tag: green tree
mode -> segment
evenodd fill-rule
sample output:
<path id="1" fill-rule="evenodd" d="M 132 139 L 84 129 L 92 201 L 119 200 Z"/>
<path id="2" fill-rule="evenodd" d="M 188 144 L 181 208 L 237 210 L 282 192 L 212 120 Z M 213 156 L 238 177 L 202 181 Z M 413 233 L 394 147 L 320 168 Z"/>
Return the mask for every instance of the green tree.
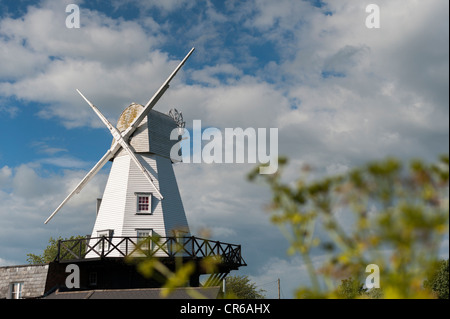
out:
<path id="1" fill-rule="evenodd" d="M 384 294 L 382 289 L 380 288 L 373 288 L 369 290 L 368 290 L 362 294 L 362 298 L 376 299 L 380 299 L 384 298 Z"/>
<path id="2" fill-rule="evenodd" d="M 364 283 L 362 281 L 351 278 L 342 280 L 340 285 L 336 288 L 336 294 L 338 298 L 347 299 L 365 298 L 372 299 L 378 299 L 383 298 L 383 293 L 381 288 L 373 288 L 369 289 L 364 287 Z"/>
<path id="3" fill-rule="evenodd" d="M 272 199 L 269 208 L 272 212 L 272 222 L 278 225 L 290 243 L 289 254 L 300 254 L 306 266 L 311 282 L 310 286 L 298 288 L 295 295 L 299 298 L 335 298 L 339 296 L 336 286 L 336 281 L 343 278 L 360 278 L 365 275 L 366 265 L 376 264 L 380 270 L 382 292 L 385 298 L 433 298 L 428 289 L 423 289 L 423 282 L 432 271 L 433 265 L 438 259 L 438 251 L 444 235 L 448 233 L 449 209 L 449 156 L 442 156 L 438 162 L 429 164 L 419 160 L 412 160 L 408 166 L 393 158 L 369 163 L 361 167 L 352 169 L 341 175 L 320 177 L 309 167 L 304 167 L 299 178 L 293 182 L 284 182 L 283 173 L 288 159 L 279 159 L 279 171 L 272 175 L 260 175 L 258 167 L 248 175 L 253 182 L 261 181 L 269 185 L 272 192 Z M 316 269 L 312 262 L 311 252 L 317 253 L 319 250 L 329 256 L 320 269 Z"/>
<path id="4" fill-rule="evenodd" d="M 445 260 L 441 260 L 436 264 L 435 268 L 424 283 L 424 287 L 432 290 L 436 294 L 437 298 L 442 299 L 449 299 L 449 259 Z"/>
<path id="5" fill-rule="evenodd" d="M 48 246 L 44 249 L 44 251 L 42 255 L 36 255 L 31 253 L 27 254 L 27 262 L 30 264 L 42 264 L 51 262 L 56 258 L 58 250 L 58 241 L 61 240 L 74 240 L 86 238 L 83 236 L 71 236 L 70 238 L 66 239 L 64 239 L 60 237 L 56 239 L 50 237 Z M 83 252 L 84 251 L 84 247 L 82 247 Z"/>
<path id="6" fill-rule="evenodd" d="M 337 290 L 337 294 L 340 298 L 347 299 L 354 299 L 361 296 L 366 293 L 367 289 L 364 286 L 359 280 L 351 278 L 341 280 L 341 284 L 338 286 Z"/>
<path id="7" fill-rule="evenodd" d="M 246 276 L 227 276 L 226 279 L 226 297 L 230 298 L 247 299 L 263 299 L 265 298 L 264 294 L 265 290 L 261 289 L 257 289 L 256 285 Z"/>

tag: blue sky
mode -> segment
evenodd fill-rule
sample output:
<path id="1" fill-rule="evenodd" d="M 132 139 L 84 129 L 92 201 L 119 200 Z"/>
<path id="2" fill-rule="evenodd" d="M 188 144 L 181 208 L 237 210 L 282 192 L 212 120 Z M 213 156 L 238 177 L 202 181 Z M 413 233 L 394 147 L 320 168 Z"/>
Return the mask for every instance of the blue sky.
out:
<path id="1" fill-rule="evenodd" d="M 381 29 L 368 29 L 365 25 L 367 3 L 351 0 L 319 1 L 268 0 L 260 1 L 115 0 L 111 1 L 0 1 L 0 123 L 3 134 L 0 145 L 0 265 L 26 263 L 26 253 L 41 253 L 49 238 L 90 233 L 95 219 L 95 198 L 101 197 L 110 166 L 106 165 L 90 183 L 48 226 L 42 223 L 58 204 L 104 153 L 111 142 L 111 135 L 74 89 L 80 89 L 114 124 L 123 109 L 132 102 L 145 104 L 171 71 L 193 46 L 196 50 L 155 108 L 163 113 L 174 107 L 182 111 L 189 129 L 196 118 L 205 127 L 279 128 L 279 153 L 292 159 L 287 176 L 297 177 L 297 168 L 308 162 L 324 173 L 337 173 L 364 162 L 392 155 L 405 160 L 415 157 L 431 160 L 448 151 L 449 140 L 448 47 L 448 2 L 440 0 L 419 1 L 377 0 L 381 13 Z M 178 164 L 175 171 L 190 226 L 194 233 L 206 228 L 214 239 L 243 244 L 247 266 L 241 270 L 259 284 L 281 280 L 284 294 L 289 297 L 299 284 L 308 282 L 300 258 L 285 255 L 286 241 L 270 222 L 264 206 L 271 196 L 266 188 L 248 183 L 245 178 L 253 164 Z M 80 5 L 80 29 L 67 29 L 65 7 L 71 3 Z M 264 286 L 273 298 L 277 292 Z M 443 245 L 448 254 L 448 239 Z"/>

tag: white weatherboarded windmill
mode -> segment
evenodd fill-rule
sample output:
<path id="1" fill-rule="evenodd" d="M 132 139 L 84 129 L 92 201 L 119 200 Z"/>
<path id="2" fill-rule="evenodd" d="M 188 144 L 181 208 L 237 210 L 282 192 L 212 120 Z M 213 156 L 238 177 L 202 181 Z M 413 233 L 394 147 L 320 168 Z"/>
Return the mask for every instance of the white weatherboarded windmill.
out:
<path id="1" fill-rule="evenodd" d="M 113 162 L 107 183 L 97 212 L 97 216 L 91 237 L 115 238 L 128 237 L 144 238 L 155 235 L 163 237 L 172 236 L 190 236 L 189 228 L 174 173 L 170 156 L 171 147 L 179 141 L 170 140 L 171 131 L 183 125 L 181 114 L 176 111 L 167 115 L 152 109 L 168 88 L 170 82 L 195 49 L 193 47 L 186 56 L 145 106 L 133 103 L 124 110 L 119 119 L 115 128 L 92 103 L 77 90 L 109 129 L 114 139 L 112 145 L 100 160 L 56 209 L 44 223 L 48 223 L 53 217 L 73 195 L 79 193 L 86 184 L 109 160 Z"/>

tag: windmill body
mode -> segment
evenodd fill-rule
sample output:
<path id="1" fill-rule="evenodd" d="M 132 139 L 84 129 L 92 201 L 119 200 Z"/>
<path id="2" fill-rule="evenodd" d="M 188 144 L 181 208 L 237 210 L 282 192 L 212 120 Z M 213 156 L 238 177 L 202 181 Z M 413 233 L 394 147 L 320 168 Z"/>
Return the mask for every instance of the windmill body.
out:
<path id="1" fill-rule="evenodd" d="M 170 152 L 177 140 L 170 140 L 171 132 L 179 127 L 173 118 L 168 115 L 152 110 L 130 138 L 129 144 L 143 166 L 151 176 L 153 184 L 148 181 L 126 151 L 122 149 L 112 158 L 112 165 L 110 173 L 97 215 L 91 238 L 107 237 L 112 238 L 118 243 L 122 237 L 144 238 L 150 236 L 166 237 L 171 236 L 190 236 L 188 224 L 174 173 Z M 126 130 L 129 124 L 142 110 L 143 106 L 133 103 L 121 115 L 116 128 L 122 132 Z M 164 198 L 160 198 L 156 191 L 164 195 Z M 86 257 L 96 257 L 96 254 L 92 253 Z"/>
<path id="2" fill-rule="evenodd" d="M 193 47 L 186 56 L 147 103 L 145 106 L 133 103 L 123 111 L 117 123 L 117 127 L 112 125 L 96 106 L 92 103 L 77 89 L 79 93 L 110 131 L 113 137 L 113 142 L 111 146 L 100 160 L 56 209 L 44 223 L 48 223 L 72 196 L 79 193 L 88 182 L 110 159 L 113 163 L 91 236 L 88 244 L 97 248 L 87 253 L 86 258 L 102 255 L 112 246 L 114 251 L 121 242 L 117 243 L 112 242 L 114 236 L 116 241 L 124 237 L 145 238 L 151 236 L 168 237 L 166 236 L 185 237 L 190 235 L 187 221 L 174 174 L 170 155 L 173 145 L 178 141 L 170 139 L 174 129 L 185 128 L 181 113 L 171 111 L 168 116 L 152 109 L 168 88 L 171 81 L 195 49 Z M 105 248 L 105 242 L 110 246 Z M 136 247 L 138 243 L 133 242 Z"/>

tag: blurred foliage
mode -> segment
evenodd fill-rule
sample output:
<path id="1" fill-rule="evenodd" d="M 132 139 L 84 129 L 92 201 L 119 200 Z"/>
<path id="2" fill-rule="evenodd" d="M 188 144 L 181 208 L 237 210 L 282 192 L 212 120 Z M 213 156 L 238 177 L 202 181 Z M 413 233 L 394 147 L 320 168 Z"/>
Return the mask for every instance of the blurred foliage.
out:
<path id="1" fill-rule="evenodd" d="M 154 235 L 146 238 L 137 243 L 135 253 L 126 257 L 127 262 L 136 264 L 137 269 L 144 277 L 154 279 L 160 283 L 161 287 L 161 297 L 166 298 L 170 298 L 170 294 L 177 288 L 190 286 L 191 277 L 198 275 L 202 271 L 209 273 L 217 272 L 217 266 L 221 261 L 220 256 L 211 256 L 205 257 L 196 261 L 190 260 L 186 261 L 181 254 L 175 257 L 173 267 L 168 267 L 165 263 L 161 262 L 157 256 L 148 256 L 151 251 L 158 247 L 167 250 L 167 247 L 161 247 L 160 240 L 160 236 Z M 205 297 L 200 290 L 188 290 L 186 291 L 192 298 L 203 299 Z M 174 248 L 173 246 L 173 251 L 183 251 L 183 245 L 177 242 Z M 148 250 L 150 241 L 151 243 L 152 250 Z"/>
<path id="2" fill-rule="evenodd" d="M 436 163 L 428 164 L 420 160 L 412 160 L 407 166 L 392 158 L 370 163 L 335 176 L 317 177 L 311 167 L 303 166 L 298 180 L 286 182 L 282 179 L 288 160 L 280 157 L 278 173 L 270 175 L 261 175 L 257 166 L 249 175 L 249 179 L 254 182 L 261 181 L 271 187 L 272 199 L 268 209 L 272 212 L 271 221 L 279 227 L 290 243 L 288 254 L 300 254 L 306 266 L 311 282 L 310 286 L 296 289 L 296 298 L 448 298 L 449 284 L 448 261 L 439 261 L 438 254 L 444 235 L 448 236 L 449 210 L 449 156 L 442 156 Z M 170 269 L 156 258 L 139 258 L 138 269 L 144 276 L 155 278 L 161 282 L 163 297 L 168 297 L 175 288 L 189 286 L 191 278 L 202 270 L 206 273 L 213 273 L 220 262 L 220 257 L 209 257 L 195 263 L 176 256 L 174 267 Z M 229 294 L 225 297 L 253 299 L 263 297 L 263 291 L 259 289 L 244 276 L 227 277 Z M 50 238 L 48 246 L 42 255 L 27 254 L 27 261 L 33 264 L 46 263 L 54 260 L 58 247 L 58 239 Z M 368 289 L 362 284 L 367 275 L 365 267 L 370 264 L 379 266 L 381 288 Z M 327 258 L 318 268 L 312 258 L 319 253 L 327 253 Z M 204 298 L 200 291 L 192 291 L 193 297 Z M 152 243 L 158 243 L 159 237 L 151 237 Z M 129 262 L 136 262 L 135 258 L 128 257 Z M 83 238 L 79 236 L 70 239 Z"/>
<path id="3" fill-rule="evenodd" d="M 431 289 L 438 299 L 449 299 L 449 259 L 446 260 L 442 260 L 436 263 L 433 270 L 424 283 L 424 287 Z"/>
<path id="4" fill-rule="evenodd" d="M 43 255 L 36 255 L 31 253 L 27 254 L 27 262 L 30 264 L 42 264 L 52 262 L 56 258 L 58 250 L 58 241 L 75 240 L 82 239 L 86 238 L 83 236 L 72 236 L 69 238 L 64 239 L 60 237 L 56 239 L 50 237 L 48 245 L 44 250 Z M 71 259 L 74 257 L 69 254 L 62 259 Z M 82 245 L 81 250 L 83 254 L 85 250 L 85 245 Z"/>
<path id="5" fill-rule="evenodd" d="M 132 263 L 136 263 L 138 271 L 146 278 L 152 278 L 158 281 L 163 289 L 161 291 L 161 296 L 170 298 L 170 294 L 177 288 L 190 286 L 190 281 L 192 276 L 196 276 L 200 273 L 214 274 L 218 272 L 217 266 L 221 263 L 220 256 L 210 256 L 199 259 L 195 262 L 191 260 L 186 261 L 181 255 L 175 258 L 175 266 L 170 268 L 156 257 L 136 257 L 142 254 L 144 255 L 149 253 L 148 249 L 139 246 L 149 247 L 147 242 L 151 240 L 153 249 L 159 245 L 160 236 L 151 236 L 140 242 L 137 246 L 136 253 L 132 256 L 127 257 L 128 262 Z M 261 289 L 257 289 L 256 285 L 246 276 L 228 276 L 226 279 L 226 294 L 223 298 L 236 299 L 263 299 L 265 290 Z M 204 296 L 201 290 L 187 290 L 188 294 L 195 298 L 202 299 Z M 174 247 L 174 251 L 181 250 L 181 246 Z M 208 287 L 208 280 L 201 286 Z M 218 281 L 213 281 L 213 285 L 217 285 Z"/>
<path id="6" fill-rule="evenodd" d="M 349 279 L 343 279 L 337 289 L 337 294 L 340 298 L 347 299 L 353 299 L 363 295 L 367 290 L 364 286 L 359 280 L 351 278 L 347 278 Z"/>
<path id="7" fill-rule="evenodd" d="M 257 289 L 256 284 L 252 282 L 246 275 L 241 276 L 238 275 L 234 276 L 226 276 L 226 287 L 225 291 L 226 293 L 225 298 L 236 299 L 265 299 L 265 290 L 261 289 Z"/>
<path id="8" fill-rule="evenodd" d="M 274 224 L 278 225 L 290 243 L 289 254 L 300 253 L 307 268 L 311 283 L 309 287 L 299 287 L 296 292 L 297 298 L 343 298 L 341 287 L 336 287 L 336 282 L 345 278 L 361 278 L 368 275 L 365 271 L 367 265 L 374 264 L 379 265 L 381 286 L 383 298 L 434 298 L 432 291 L 423 285 L 424 280 L 431 274 L 438 259 L 438 251 L 444 235 L 448 234 L 449 208 L 449 156 L 442 156 L 437 163 L 428 164 L 420 160 L 413 160 L 407 165 L 402 164 L 399 160 L 392 158 L 370 163 L 337 176 L 315 177 L 312 169 L 307 166 L 302 168 L 300 178 L 293 182 L 283 182 L 283 172 L 286 168 L 287 159 L 280 158 L 278 172 L 272 175 L 260 175 L 258 166 L 249 175 L 249 179 L 254 182 L 261 181 L 270 187 L 273 197 L 268 208 L 272 213 L 271 217 Z M 325 252 L 329 258 L 319 267 L 315 268 L 312 255 L 319 251 Z M 370 297 L 370 295 L 355 294 L 359 297 Z M 373 294 L 380 296 L 375 290 Z"/>
<path id="9" fill-rule="evenodd" d="M 381 288 L 373 288 L 369 289 L 365 287 L 361 280 L 355 279 L 350 277 L 350 278 L 342 280 L 340 285 L 337 287 L 336 292 L 338 298 L 345 299 L 367 298 L 372 299 L 379 299 L 383 298 L 383 292 Z"/>

